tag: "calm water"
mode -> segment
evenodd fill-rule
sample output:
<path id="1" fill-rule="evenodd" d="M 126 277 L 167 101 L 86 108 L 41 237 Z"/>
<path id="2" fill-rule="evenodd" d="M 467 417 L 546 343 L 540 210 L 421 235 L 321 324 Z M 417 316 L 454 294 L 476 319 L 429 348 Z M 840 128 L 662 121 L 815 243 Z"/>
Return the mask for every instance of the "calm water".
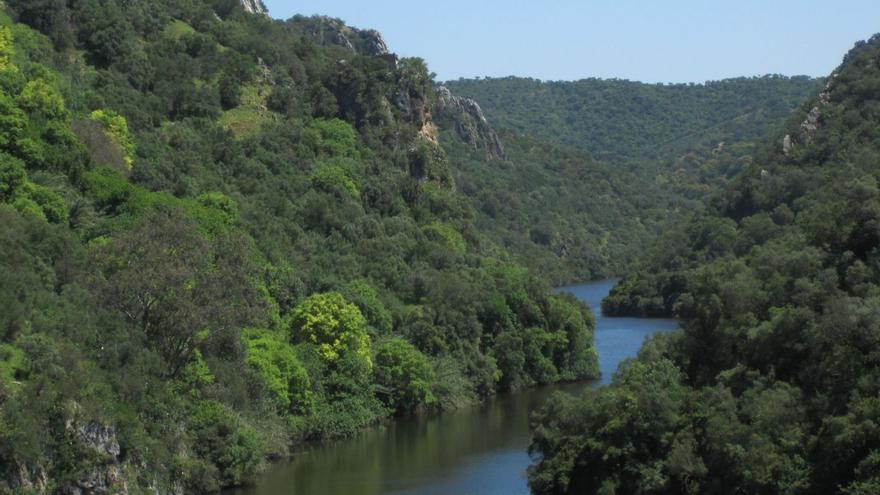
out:
<path id="1" fill-rule="evenodd" d="M 576 393 L 588 387 L 607 383 L 620 361 L 635 354 L 645 337 L 656 331 L 668 331 L 676 327 L 675 320 L 661 319 L 610 318 L 601 317 L 599 304 L 616 281 L 608 280 L 557 289 L 557 292 L 569 292 L 590 305 L 597 317 L 596 340 L 602 376 L 600 382 L 553 386 L 497 397 L 486 404 L 432 417 L 399 420 L 361 433 L 354 438 L 315 447 L 295 455 L 292 461 L 275 467 L 255 486 L 234 491 L 234 495 L 416 495 L 506 495 L 529 494 L 524 473 L 531 461 L 526 451 L 529 439 L 528 422 L 530 413 L 541 405 L 549 394 L 557 390 Z"/>

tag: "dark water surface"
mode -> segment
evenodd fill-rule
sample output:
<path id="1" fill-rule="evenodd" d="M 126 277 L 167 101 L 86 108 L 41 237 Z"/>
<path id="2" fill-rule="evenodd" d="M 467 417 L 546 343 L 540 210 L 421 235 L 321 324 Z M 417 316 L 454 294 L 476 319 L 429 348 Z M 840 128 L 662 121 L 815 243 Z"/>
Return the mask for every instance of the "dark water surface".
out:
<path id="1" fill-rule="evenodd" d="M 635 355 L 644 338 L 656 331 L 668 331 L 676 327 L 675 321 L 667 319 L 608 318 L 601 316 L 599 305 L 614 284 L 614 279 L 556 289 L 557 292 L 569 292 L 590 305 L 597 317 L 596 340 L 602 377 L 599 382 L 552 386 L 496 397 L 485 404 L 427 418 L 402 419 L 365 431 L 350 439 L 320 445 L 295 455 L 291 461 L 275 467 L 260 480 L 256 486 L 235 490 L 234 495 L 436 495 L 506 495 L 529 494 L 524 473 L 531 461 L 526 451 L 529 439 L 528 422 L 530 413 L 541 405 L 552 392 L 559 390 L 574 393 L 608 382 L 621 360 Z"/>

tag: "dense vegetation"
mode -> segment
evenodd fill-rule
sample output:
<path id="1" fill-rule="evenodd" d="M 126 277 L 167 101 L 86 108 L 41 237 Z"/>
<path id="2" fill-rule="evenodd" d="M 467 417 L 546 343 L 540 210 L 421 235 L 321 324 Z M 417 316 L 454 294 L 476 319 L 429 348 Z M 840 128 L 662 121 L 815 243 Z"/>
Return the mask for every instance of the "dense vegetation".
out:
<path id="1" fill-rule="evenodd" d="M 874 494 L 880 490 L 880 266 L 880 35 L 853 48 L 821 93 L 795 115 L 755 157 L 754 163 L 680 226 L 670 230 L 646 256 L 639 269 L 620 283 L 605 308 L 620 313 L 673 314 L 681 320 L 682 330 L 649 340 L 637 358 L 622 365 L 610 387 L 579 398 L 555 397 L 536 419 L 532 450 L 542 458 L 530 471 L 530 483 L 535 493 L 737 493 Z"/>
<path id="2" fill-rule="evenodd" d="M 719 142 L 751 142 L 760 138 L 804 101 L 806 95 L 816 88 L 816 81 L 807 77 L 764 76 L 711 81 L 701 84 L 649 84 L 625 80 L 588 79 L 577 81 L 544 81 L 515 77 L 456 80 L 443 83 L 455 92 L 479 101 L 489 119 L 498 127 L 583 151 L 602 161 L 622 162 L 628 159 L 654 159 L 677 155 L 702 147 L 714 148 Z"/>
<path id="3" fill-rule="evenodd" d="M 456 407 L 501 390 L 596 376 L 590 311 L 571 297 L 550 295 L 545 282 L 509 260 L 503 250 L 480 233 L 470 201 L 454 189 L 448 161 L 424 122 L 433 84 L 422 60 L 361 53 L 349 47 L 317 43 L 307 17 L 284 23 L 242 11 L 239 1 L 8 0 L 0 24 L 0 328 L 0 490 L 50 492 L 152 488 L 165 492 L 210 490 L 251 480 L 266 459 L 287 454 L 290 443 L 343 435 L 390 415 Z"/>
<path id="4" fill-rule="evenodd" d="M 609 277 L 624 272 L 629 265 L 658 234 L 668 220 L 670 213 L 686 205 L 686 199 L 669 193 L 647 177 L 592 160 L 583 152 L 549 144 L 531 137 L 502 132 L 501 136 L 509 159 L 487 161 L 481 153 L 472 151 L 451 135 L 442 141 L 449 153 L 459 191 L 471 199 L 477 212 L 476 222 L 482 232 L 509 250 L 518 262 L 526 265 L 556 286 L 582 281 Z"/>
<path id="5" fill-rule="evenodd" d="M 683 85 L 646 84 L 628 81 L 591 79 L 574 82 L 547 82 L 518 78 L 461 80 L 443 83 L 456 93 L 476 99 L 494 126 L 499 129 L 509 160 L 486 163 L 485 156 L 454 139 L 443 139 L 460 190 L 473 200 L 480 229 L 508 249 L 519 263 L 525 264 L 557 285 L 627 273 L 635 259 L 682 213 L 698 207 L 703 196 L 722 187 L 752 162 L 757 144 L 770 127 L 779 126 L 812 91 L 818 91 L 819 81 L 805 77 L 768 76 Z"/>

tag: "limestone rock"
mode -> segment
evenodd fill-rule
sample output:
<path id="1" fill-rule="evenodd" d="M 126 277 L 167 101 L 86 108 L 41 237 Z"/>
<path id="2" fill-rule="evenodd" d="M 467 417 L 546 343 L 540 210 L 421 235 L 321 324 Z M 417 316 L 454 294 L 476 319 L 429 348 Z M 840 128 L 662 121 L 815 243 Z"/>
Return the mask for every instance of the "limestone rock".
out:
<path id="1" fill-rule="evenodd" d="M 263 3 L 262 0 L 240 0 L 242 7 L 246 12 L 268 16 L 268 10 Z"/>
<path id="2" fill-rule="evenodd" d="M 121 452 L 120 445 L 117 438 L 117 431 L 115 427 L 101 424 L 97 422 L 91 422 L 77 428 L 78 437 L 83 444 L 106 456 L 115 457 L 119 456 Z"/>
<path id="3" fill-rule="evenodd" d="M 354 31 L 358 32 L 363 43 L 362 48 L 366 55 L 379 56 L 389 55 L 391 53 L 386 42 L 380 33 L 375 30 L 355 30 Z"/>
<path id="4" fill-rule="evenodd" d="M 790 134 L 786 134 L 783 139 L 782 148 L 783 153 L 787 155 L 791 150 L 793 146 L 792 141 L 791 135 Z"/>
<path id="5" fill-rule="evenodd" d="M 479 104 L 473 99 L 460 97 L 452 94 L 448 88 L 442 86 L 437 89 L 437 97 L 436 112 L 440 118 L 441 124 L 453 127 L 459 137 L 475 150 L 482 148 L 486 151 L 487 157 L 507 160 L 507 156 L 502 143 L 499 137 L 486 118 Z"/>
<path id="6" fill-rule="evenodd" d="M 24 463 L 13 461 L 12 465 L 5 470 L 0 472 L 8 477 L 6 481 L 0 480 L 0 493 L 5 493 L 9 490 L 14 493 L 33 493 L 42 494 L 47 493 L 49 482 L 48 476 L 45 470 L 42 466 L 31 466 Z"/>
<path id="7" fill-rule="evenodd" d="M 833 73 L 829 78 L 822 92 L 819 94 L 818 101 L 810 110 L 806 118 L 800 125 L 800 130 L 806 141 L 814 137 L 819 128 L 822 113 L 822 109 L 831 103 L 831 93 L 837 74 Z"/>
<path id="8" fill-rule="evenodd" d="M 334 45 L 339 46 L 355 54 L 382 57 L 395 57 L 390 51 L 385 40 L 379 32 L 371 29 L 358 29 L 345 25 L 343 21 L 326 16 L 315 16 L 311 17 L 297 16 L 288 22 L 301 30 L 316 43 L 323 45 Z"/>

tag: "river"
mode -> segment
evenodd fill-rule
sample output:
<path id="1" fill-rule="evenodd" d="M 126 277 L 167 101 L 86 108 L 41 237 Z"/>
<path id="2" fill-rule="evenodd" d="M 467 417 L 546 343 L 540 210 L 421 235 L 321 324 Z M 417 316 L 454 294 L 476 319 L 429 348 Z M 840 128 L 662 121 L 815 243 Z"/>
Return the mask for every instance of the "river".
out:
<path id="1" fill-rule="evenodd" d="M 531 460 L 526 450 L 529 442 L 528 422 L 530 413 L 541 405 L 548 395 L 558 390 L 574 393 L 609 382 L 620 361 L 635 354 L 645 338 L 655 331 L 670 331 L 676 327 L 676 321 L 667 319 L 611 318 L 601 316 L 600 303 L 616 281 L 606 280 L 560 288 L 556 292 L 569 292 L 590 305 L 597 317 L 595 336 L 602 378 L 594 382 L 552 386 L 496 397 L 484 404 L 430 417 L 400 419 L 360 433 L 353 438 L 319 445 L 298 453 L 290 461 L 274 467 L 254 486 L 231 491 L 236 495 L 511 495 L 529 494 L 525 479 L 525 471 Z"/>

